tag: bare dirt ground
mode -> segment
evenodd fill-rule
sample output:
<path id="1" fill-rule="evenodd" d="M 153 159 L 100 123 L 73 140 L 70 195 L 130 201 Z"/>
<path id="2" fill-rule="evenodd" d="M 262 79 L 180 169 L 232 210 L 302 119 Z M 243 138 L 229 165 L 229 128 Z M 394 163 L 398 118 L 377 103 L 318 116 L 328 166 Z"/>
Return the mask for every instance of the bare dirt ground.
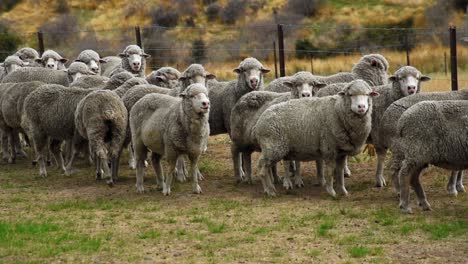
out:
<path id="1" fill-rule="evenodd" d="M 375 158 L 362 154 L 350 162 L 353 177 L 345 179 L 350 196 L 334 199 L 328 196 L 321 187 L 315 186 L 315 166 L 309 162 L 304 167 L 305 188 L 286 191 L 278 184 L 279 196 L 275 198 L 264 197 L 259 179 L 255 178 L 254 185 L 236 184 L 233 177 L 228 136 L 210 137 L 209 152 L 201 159 L 200 168 L 206 179 L 200 183 L 204 194 L 196 195 L 191 193 L 191 182 L 176 183 L 170 197 L 164 197 L 155 187 L 154 171 L 148 167 L 145 182 L 146 193 L 138 195 L 135 190 L 135 172 L 128 169 L 126 159 L 122 160 L 121 177 L 113 189 L 94 179 L 94 170 L 83 160 L 78 161 L 75 175 L 67 177 L 54 167 L 49 167 L 49 177 L 37 178 L 38 170 L 23 159 L 12 165 L 0 163 L 0 262 L 5 263 L 202 263 L 461 263 L 468 263 L 468 193 L 463 193 L 451 198 L 444 189 L 450 173 L 433 167 L 421 178 L 434 212 L 422 212 L 412 194 L 413 216 L 399 213 L 397 197 L 390 186 L 380 189 L 374 188 Z"/>

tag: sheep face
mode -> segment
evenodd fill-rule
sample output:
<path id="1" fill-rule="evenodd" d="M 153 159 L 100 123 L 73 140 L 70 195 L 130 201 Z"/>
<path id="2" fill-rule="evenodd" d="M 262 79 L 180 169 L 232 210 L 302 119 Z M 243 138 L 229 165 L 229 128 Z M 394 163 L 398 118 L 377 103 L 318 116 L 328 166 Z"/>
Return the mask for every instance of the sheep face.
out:
<path id="1" fill-rule="evenodd" d="M 404 96 L 406 96 L 421 92 L 420 91 L 420 83 L 425 81 L 429 81 L 431 78 L 427 76 L 421 74 L 416 68 L 409 66 L 405 66 L 396 71 L 394 75 L 389 78 L 390 81 L 394 83 L 393 87 L 399 87 L 399 88 Z"/>
<path id="2" fill-rule="evenodd" d="M 76 61 L 71 64 L 70 65 L 68 69 L 64 70 L 68 74 L 70 83 L 75 81 L 81 77 L 81 76 L 88 75 L 95 75 L 96 73 L 88 69 L 87 65 L 82 62 L 78 62 Z"/>
<path id="3" fill-rule="evenodd" d="M 19 57 L 15 56 L 10 56 L 5 59 L 4 63 L 0 63 L 0 66 L 4 67 L 4 70 L 6 74 L 13 72 L 22 67 L 29 65 L 29 63 L 27 62 L 23 62 Z"/>
<path id="4" fill-rule="evenodd" d="M 247 58 L 240 63 L 239 67 L 233 70 L 239 75 L 239 80 L 245 80 L 247 86 L 252 90 L 258 90 L 260 86 L 263 82 L 263 75 L 269 72 L 270 70 L 264 67 L 257 59 L 253 58 Z"/>
<path id="5" fill-rule="evenodd" d="M 291 81 L 286 81 L 283 83 L 291 89 L 291 93 L 293 98 L 303 98 L 315 96 L 318 90 L 321 88 L 325 87 L 327 85 L 324 83 L 311 81 L 309 82 L 305 82 L 301 80 L 295 80 Z"/>
<path id="6" fill-rule="evenodd" d="M 97 74 L 100 72 L 100 67 L 99 62 L 97 62 L 93 59 L 91 60 L 87 63 L 88 68 L 92 71 Z"/>
<path id="7" fill-rule="evenodd" d="M 119 57 L 127 59 L 132 71 L 139 72 L 143 64 L 143 59 L 149 58 L 151 56 L 149 55 L 144 53 L 142 49 L 139 47 L 135 45 L 129 45 L 124 51 L 124 52 L 119 54 Z"/>
<path id="8" fill-rule="evenodd" d="M 37 62 L 43 65 L 43 67 L 54 70 L 60 69 L 64 69 L 65 67 L 64 65 L 67 61 L 67 59 L 63 58 L 57 53 L 56 52 L 51 50 L 46 50 L 40 59 L 36 59 L 36 63 Z"/>
<path id="9" fill-rule="evenodd" d="M 209 113 L 210 107 L 210 103 L 207 90 L 203 84 L 192 84 L 183 92 L 179 95 L 184 99 L 182 100 L 189 100 L 188 104 L 191 106 L 191 110 L 198 115 L 203 115 Z"/>
<path id="10" fill-rule="evenodd" d="M 345 100 L 349 100 L 350 104 L 350 110 L 359 116 L 363 116 L 367 114 L 370 107 L 370 101 L 372 96 L 376 96 L 379 94 L 372 90 L 367 83 L 361 80 L 357 80 L 352 82 L 340 92 L 338 94 L 346 98 Z"/>

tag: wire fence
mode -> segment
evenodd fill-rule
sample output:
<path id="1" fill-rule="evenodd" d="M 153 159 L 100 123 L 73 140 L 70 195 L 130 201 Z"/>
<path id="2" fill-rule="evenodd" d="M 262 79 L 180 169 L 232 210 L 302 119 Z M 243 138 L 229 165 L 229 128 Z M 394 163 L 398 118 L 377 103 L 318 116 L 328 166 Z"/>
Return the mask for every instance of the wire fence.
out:
<path id="1" fill-rule="evenodd" d="M 448 28 L 443 30 L 430 28 L 389 28 L 351 27 L 346 25 L 323 26 L 283 24 L 285 65 L 286 73 L 290 74 L 302 70 L 307 70 L 319 75 L 330 74 L 339 71 L 349 71 L 360 56 L 370 53 L 381 53 L 389 60 L 391 73 L 400 66 L 410 64 L 427 73 L 435 73 L 434 82 L 445 82 L 450 80 L 449 32 Z M 203 63 L 218 76 L 229 78 L 233 77 L 232 69 L 243 59 L 250 56 L 255 57 L 274 70 L 274 51 L 278 52 L 278 24 L 256 23 L 241 28 L 232 26 L 188 27 L 173 27 L 149 26 L 140 28 L 141 42 L 146 52 L 151 55 L 148 64 L 150 69 L 156 69 L 163 66 L 172 66 L 182 70 L 191 63 Z M 135 27 L 95 30 L 59 30 L 42 32 L 45 49 L 53 49 L 72 61 L 82 49 L 92 49 L 104 56 L 118 55 L 127 45 L 137 43 Z M 468 28 L 457 28 L 458 67 L 461 71 L 468 69 L 467 42 Z M 24 46 L 38 47 L 37 32 L 16 33 Z M 468 76 L 459 78 L 461 86 L 468 86 Z M 0 50 L 0 54 L 11 54 L 11 51 Z"/>

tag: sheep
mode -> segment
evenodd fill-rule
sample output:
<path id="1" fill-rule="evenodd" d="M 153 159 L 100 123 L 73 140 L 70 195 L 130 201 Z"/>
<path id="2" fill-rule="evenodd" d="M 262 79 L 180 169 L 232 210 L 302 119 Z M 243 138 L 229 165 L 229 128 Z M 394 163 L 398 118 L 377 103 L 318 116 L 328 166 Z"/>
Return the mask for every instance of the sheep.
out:
<path id="1" fill-rule="evenodd" d="M 464 100 L 468 100 L 468 90 L 459 90 L 461 91 L 442 92 L 421 93 L 400 99 L 389 106 L 382 116 L 380 129 L 379 130 L 379 140 L 374 141 L 374 144 L 378 150 L 377 154 L 384 157 L 381 159 L 383 163 L 386 153 L 389 148 L 394 152 L 393 143 L 398 136 L 397 129 L 398 121 L 403 113 L 408 109 L 419 102 L 426 101 Z M 465 192 L 462 179 L 463 175 L 462 171 L 452 171 L 452 175 L 448 183 L 447 188 L 449 194 L 457 196 L 458 192 Z M 398 172 L 400 168 L 401 161 L 394 153 L 391 163 L 391 173 L 394 186 L 396 192 L 400 193 L 400 188 L 398 176 Z M 385 182 L 383 175 L 382 176 L 383 182 Z M 377 170 L 377 174 L 379 174 L 380 170 Z"/>
<path id="2" fill-rule="evenodd" d="M 196 83 L 191 85 L 179 95 L 182 99 L 175 98 L 167 95 L 159 94 L 153 94 L 147 95 L 137 102 L 130 112 L 130 123 L 132 138 L 137 164 L 137 181 L 136 186 L 138 192 L 144 192 L 143 179 L 144 163 L 148 150 L 152 151 L 152 163 L 157 175 L 157 184 L 163 188 L 162 193 L 168 196 L 171 192 L 171 184 L 177 158 L 182 155 L 187 155 L 191 163 L 191 174 L 193 178 L 193 192 L 197 194 L 203 192 L 198 184 L 197 165 L 201 153 L 206 151 L 209 129 L 209 119 L 210 102 L 208 98 L 208 92 L 204 85 Z M 169 170 L 164 179 L 160 159 L 164 156 L 169 163 Z"/>
<path id="3" fill-rule="evenodd" d="M 298 72 L 292 76 L 281 80 L 281 82 L 270 83 L 265 89 L 271 91 L 277 90 L 279 86 L 284 86 L 289 87 L 290 93 L 275 93 L 264 91 L 255 91 L 242 96 L 232 109 L 231 116 L 231 149 L 234 166 L 235 176 L 238 182 L 243 180 L 240 166 L 239 153 L 242 152 L 242 158 L 245 163 L 243 167 L 246 169 L 245 173 L 245 177 L 250 183 L 252 182 L 251 173 L 251 154 L 253 150 L 259 150 L 259 146 L 255 146 L 251 131 L 260 116 L 269 106 L 292 99 L 297 99 L 303 97 L 309 97 L 315 95 L 316 91 L 327 85 L 320 82 L 309 72 Z M 289 174 L 287 174 L 283 182 L 287 188 L 293 187 L 289 179 Z M 295 182 L 297 186 L 303 186 L 302 180 L 296 172 Z"/>
<path id="4" fill-rule="evenodd" d="M 116 56 L 108 56 L 101 59 L 105 62 L 105 63 L 101 65 L 101 75 L 106 77 L 110 77 L 113 71 L 117 68 L 119 68 L 122 62 L 122 60 L 120 57 Z"/>
<path id="5" fill-rule="evenodd" d="M 45 151 L 47 150 L 48 138 L 51 138 L 51 145 L 55 146 L 59 145 L 61 141 L 71 140 L 77 136 L 75 129 L 74 115 L 78 103 L 88 94 L 94 91 L 90 89 L 72 88 L 54 84 L 47 84 L 38 88 L 28 95 L 24 101 L 24 111 L 21 122 L 22 128 L 26 131 L 29 138 L 33 143 L 39 165 L 39 175 L 45 177 L 47 173 L 44 162 Z M 52 153 L 60 158 L 61 167 L 66 175 L 71 175 L 73 159 L 69 159 L 66 167 L 59 148 L 52 147 Z"/>
<path id="6" fill-rule="evenodd" d="M 83 76 L 89 75 L 91 76 L 97 74 L 93 71 L 91 71 L 85 63 L 74 61 L 76 62 L 72 62 L 69 66 L 68 69 L 64 69 L 64 71 L 68 73 L 68 80 L 70 84 L 74 82 L 78 79 Z"/>
<path id="7" fill-rule="evenodd" d="M 91 155 L 95 157 L 96 175 L 97 180 L 101 180 L 101 167 L 104 172 L 104 177 L 109 185 L 112 185 L 117 176 L 118 158 L 122 149 L 125 137 L 128 120 L 128 113 L 121 99 L 114 91 L 104 90 L 99 90 L 90 93 L 83 98 L 78 104 L 75 113 L 75 123 L 76 129 L 81 137 L 88 140 Z M 112 174 L 107 163 L 111 161 L 112 170 Z M 73 150 L 78 149 L 74 146 Z M 74 139 L 79 141 L 78 137 Z"/>
<path id="8" fill-rule="evenodd" d="M 26 133 L 21 127 L 21 118 L 23 110 L 24 99 L 34 90 L 43 85 L 43 82 L 34 81 L 36 82 L 15 83 L 9 86 L 5 91 L 0 100 L 0 112 L 4 123 L 3 130 L 8 136 L 10 145 L 10 155 L 8 161 L 10 163 L 15 163 L 16 157 L 16 151 L 20 152 L 23 156 L 27 156 L 20 148 L 18 133 Z"/>
<path id="9" fill-rule="evenodd" d="M 249 57 L 243 60 L 235 70 L 233 71 L 238 74 L 237 80 L 231 81 L 227 83 L 219 82 L 213 82 L 209 87 L 209 96 L 211 104 L 211 108 L 209 120 L 210 124 L 210 135 L 215 135 L 230 132 L 230 119 L 231 111 L 237 101 L 245 94 L 252 91 L 263 90 L 263 76 L 271 70 L 265 68 L 257 59 Z"/>
<path id="10" fill-rule="evenodd" d="M 118 55 L 122 60 L 119 67 L 114 69 L 110 75 L 120 72 L 121 70 L 125 70 L 133 74 L 138 77 L 145 78 L 146 63 L 146 59 L 150 57 L 150 55 L 145 53 L 139 46 L 135 45 L 130 45 L 125 48 L 123 52 Z"/>
<path id="11" fill-rule="evenodd" d="M 39 81 L 50 84 L 57 84 L 65 86 L 69 86 L 69 77 L 68 73 L 62 70 L 54 70 L 47 68 L 34 67 L 32 68 L 27 67 L 25 68 L 21 68 L 4 77 L 2 81 L 4 83 L 15 83 L 35 81 Z"/>
<path id="12" fill-rule="evenodd" d="M 99 75 L 85 75 L 87 76 L 82 76 L 78 78 L 70 84 L 70 87 L 91 88 L 93 88 L 106 84 L 110 79 L 106 77 Z"/>
<path id="13" fill-rule="evenodd" d="M 152 84 L 161 87 L 172 89 L 177 87 L 179 83 L 179 78 L 181 77 L 181 73 L 176 69 L 171 67 L 162 67 L 157 70 L 152 72 L 146 76 L 146 79 L 149 84 Z"/>
<path id="14" fill-rule="evenodd" d="M 344 162 L 347 155 L 355 155 L 362 151 L 371 130 L 372 98 L 369 98 L 379 94 L 374 92 L 364 80 L 357 80 L 350 82 L 339 95 L 319 98 L 310 98 L 294 99 L 271 106 L 262 114 L 253 128 L 253 135 L 262 152 L 258 164 L 261 178 L 265 193 L 271 196 L 277 195 L 272 181 L 270 167 L 282 159 L 288 159 L 305 161 L 321 159 L 326 161 L 327 165 L 335 164 L 335 175 L 341 191 L 344 195 L 348 194 L 344 184 Z M 331 176 L 327 181 L 326 191 L 332 196 L 336 196 Z"/>
<path id="15" fill-rule="evenodd" d="M 37 59 L 40 57 L 38 52 L 35 49 L 27 47 L 26 47 L 19 49 L 14 55 L 14 56 L 18 56 L 22 61 L 27 62 L 32 66 L 40 66 L 36 63 L 36 59 Z"/>
<path id="16" fill-rule="evenodd" d="M 29 65 L 29 62 L 24 62 L 17 56 L 8 56 L 3 63 L 0 63 L 0 83 L 4 77 L 5 76 L 10 73 L 22 67 Z"/>
<path id="17" fill-rule="evenodd" d="M 100 75 L 101 73 L 101 64 L 106 62 L 105 60 L 101 59 L 99 54 L 96 51 L 89 49 L 82 51 L 75 60 L 77 62 L 82 62 L 86 64 L 88 68 L 96 74 Z"/>
<path id="18" fill-rule="evenodd" d="M 8 136 L 7 131 L 8 133 L 8 127 L 5 122 L 3 116 L 2 112 L 0 110 L 0 128 L 1 144 L 2 158 L 4 161 L 8 161 L 10 157 L 9 154 L 10 153 L 8 147 Z M 11 83 L 0 83 L 0 101 L 1 103 L 3 97 L 5 94 L 6 90 L 7 90 L 13 85 L 15 84 Z"/>
<path id="19" fill-rule="evenodd" d="M 123 97 L 125 94 L 127 92 L 135 86 L 143 84 L 148 84 L 146 80 L 143 78 L 138 77 L 134 77 L 130 79 L 129 79 L 123 84 L 116 89 L 114 90 L 117 94 L 119 97 Z M 118 73 L 121 74 L 123 73 Z"/>
<path id="20" fill-rule="evenodd" d="M 44 67 L 50 69 L 57 70 L 61 70 L 65 69 L 65 64 L 68 60 L 60 55 L 56 52 L 52 50 L 47 50 L 42 54 L 41 58 L 36 58 L 36 62 L 40 64 Z"/>
<path id="21" fill-rule="evenodd" d="M 453 100 L 448 101 L 426 101 L 417 103 L 402 114 L 398 122 L 397 132 L 398 137 L 394 145 L 396 151 L 402 158 L 401 168 L 399 172 L 399 176 L 401 183 L 400 208 L 403 213 L 413 213 L 409 203 L 409 193 L 410 183 L 414 190 L 421 206 L 423 210 L 432 210 L 430 205 L 426 199 L 426 195 L 421 185 L 419 178 L 423 170 L 431 164 L 443 168 L 453 170 L 463 170 L 468 169 L 468 149 L 466 145 L 468 138 L 467 128 L 468 104 L 466 100 Z"/>

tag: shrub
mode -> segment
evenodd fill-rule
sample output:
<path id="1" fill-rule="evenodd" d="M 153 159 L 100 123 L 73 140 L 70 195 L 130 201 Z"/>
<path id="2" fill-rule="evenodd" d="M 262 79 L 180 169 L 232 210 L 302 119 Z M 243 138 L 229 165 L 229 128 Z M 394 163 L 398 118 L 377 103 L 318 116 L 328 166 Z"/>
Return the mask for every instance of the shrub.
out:
<path id="1" fill-rule="evenodd" d="M 212 21 L 216 20 L 219 16 L 221 10 L 221 6 L 217 3 L 212 3 L 206 8 L 205 13 L 206 16 L 208 21 Z"/>
<path id="2" fill-rule="evenodd" d="M 70 10 L 68 5 L 67 0 L 58 0 L 56 6 L 55 10 L 57 13 L 64 14 L 68 14 Z"/>
<path id="3" fill-rule="evenodd" d="M 206 59 L 205 50 L 205 44 L 203 40 L 202 39 L 198 39 L 198 40 L 193 41 L 192 46 L 192 57 L 193 63 L 201 63 Z"/>
<path id="4" fill-rule="evenodd" d="M 221 17 L 222 21 L 226 24 L 235 24 L 235 23 L 239 17 L 245 14 L 246 1 L 244 0 L 229 0 L 222 12 Z"/>
<path id="5" fill-rule="evenodd" d="M 310 17 L 315 15 L 317 11 L 325 1 L 323 0 L 288 0 L 286 7 L 287 11 L 293 13 L 302 15 L 306 17 Z"/>
<path id="6" fill-rule="evenodd" d="M 20 0 L 4 0 L 0 1 L 0 12 L 5 12 L 11 10 L 16 4 L 20 2 Z"/>
<path id="7" fill-rule="evenodd" d="M 56 20 L 48 22 L 43 25 L 38 29 L 44 33 L 44 41 L 46 42 L 45 46 L 50 47 L 50 45 L 59 46 L 64 44 L 69 43 L 77 36 L 78 26 L 78 21 L 76 17 L 72 15 L 60 15 Z"/>
<path id="8" fill-rule="evenodd" d="M 177 26 L 179 19 L 179 12 L 175 10 L 170 10 L 162 8 L 154 8 L 156 9 L 152 9 L 149 13 L 150 18 L 151 16 L 152 24 L 155 24 L 164 27 L 173 27 Z"/>
<path id="9" fill-rule="evenodd" d="M 14 53 L 21 42 L 20 38 L 10 31 L 7 26 L 1 23 L 0 24 L 0 52 L 0 61 L 4 61 L 6 57 L 10 56 L 9 55 Z"/>

